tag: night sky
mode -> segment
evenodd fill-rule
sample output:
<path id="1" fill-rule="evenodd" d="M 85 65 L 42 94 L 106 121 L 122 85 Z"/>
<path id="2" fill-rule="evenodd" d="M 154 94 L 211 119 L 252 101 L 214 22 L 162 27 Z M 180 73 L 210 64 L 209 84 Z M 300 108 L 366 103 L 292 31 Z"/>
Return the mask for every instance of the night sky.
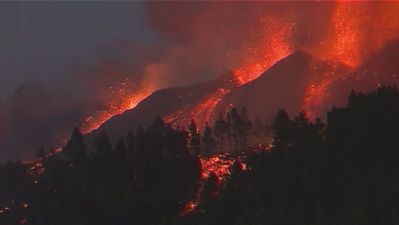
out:
<path id="1" fill-rule="evenodd" d="M 110 43 L 118 41 L 133 41 L 137 43 L 149 43 L 154 40 L 154 34 L 149 27 L 144 24 L 146 15 L 141 2 L 120 2 L 116 3 L 104 2 L 77 2 L 73 3 L 63 2 L 54 3 L 48 2 L 2 2 L 0 9 L 0 25 L 2 32 L 0 39 L 0 95 L 1 99 L 11 95 L 20 85 L 26 83 L 51 83 L 71 75 L 74 66 L 92 64 L 98 62 L 102 50 Z"/>

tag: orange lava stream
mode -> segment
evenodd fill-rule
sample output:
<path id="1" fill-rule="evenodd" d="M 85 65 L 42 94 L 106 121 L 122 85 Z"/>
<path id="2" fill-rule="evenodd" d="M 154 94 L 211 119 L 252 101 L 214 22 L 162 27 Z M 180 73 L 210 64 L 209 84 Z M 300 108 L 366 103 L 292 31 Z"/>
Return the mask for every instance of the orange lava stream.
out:
<path id="1" fill-rule="evenodd" d="M 258 31 L 262 33 L 259 38 L 247 44 L 249 47 L 242 52 L 243 56 L 245 56 L 241 65 L 233 71 L 236 78 L 239 81 L 241 85 L 245 84 L 257 78 L 258 77 L 269 68 L 278 61 L 287 56 L 292 52 L 291 39 L 295 24 L 288 21 L 282 20 L 273 16 L 268 16 L 260 19 L 263 27 L 263 31 Z"/>
<path id="2" fill-rule="evenodd" d="M 199 104 L 180 110 L 164 118 L 165 122 L 178 124 L 180 126 L 186 128 L 190 123 L 192 118 L 197 122 L 197 126 L 201 129 L 205 127 L 206 123 L 211 121 L 212 117 L 213 110 L 222 99 L 222 97 L 231 90 L 227 88 L 220 88 L 206 96 Z"/>
<path id="3" fill-rule="evenodd" d="M 323 109 L 321 108 L 324 104 L 329 95 L 328 88 L 333 82 L 339 79 L 343 79 L 348 75 L 347 73 L 339 74 L 332 74 L 328 73 L 322 75 L 322 79 L 318 83 L 309 85 L 305 93 L 305 95 L 303 103 L 303 108 L 306 112 L 309 119 L 314 119 L 322 114 Z"/>
<path id="4" fill-rule="evenodd" d="M 224 181 L 230 174 L 230 169 L 237 159 L 226 153 L 222 153 L 208 157 L 203 157 L 200 159 L 202 170 L 202 179 L 207 179 L 211 173 L 213 173 L 218 177 L 219 181 Z"/>
<path id="5" fill-rule="evenodd" d="M 244 85 L 258 77 L 275 63 L 287 56 L 292 52 L 290 41 L 294 28 L 294 24 L 288 21 L 280 19 L 275 16 L 266 16 L 260 19 L 263 29 L 254 31 L 257 34 L 250 34 L 251 37 L 255 36 L 256 37 L 245 41 L 242 45 L 245 46 L 240 53 L 243 60 L 237 68 L 233 69 L 233 73 L 235 85 L 233 86 L 239 86 Z M 232 87 L 227 87 L 221 88 L 208 95 L 197 105 L 182 109 L 164 118 L 166 122 L 176 124 L 182 127 L 187 127 L 192 118 L 195 120 L 201 129 L 205 126 L 206 123 L 213 123 L 212 119 L 215 114 L 214 110 L 221 101 L 222 101 L 223 97 L 231 91 Z"/>
<path id="6" fill-rule="evenodd" d="M 202 172 L 202 176 L 201 177 L 202 181 L 196 196 L 194 200 L 188 202 L 183 209 L 180 215 L 184 216 L 194 212 L 197 208 L 199 204 L 200 200 L 200 194 L 203 189 L 204 182 L 208 179 L 211 173 L 217 175 L 219 188 L 221 188 L 226 181 L 231 175 L 231 169 L 232 165 L 236 162 L 240 163 L 243 170 L 246 170 L 247 168 L 246 164 L 242 162 L 241 156 L 233 156 L 227 153 L 220 153 L 207 157 L 201 157 L 200 160 Z"/>
<path id="7" fill-rule="evenodd" d="M 87 117 L 81 125 L 80 129 L 83 134 L 86 134 L 98 128 L 105 122 L 114 116 L 120 114 L 137 106 L 139 102 L 140 102 L 147 97 L 153 92 L 148 89 L 143 89 L 134 93 L 128 94 L 122 93 L 119 95 L 117 95 L 117 99 L 116 103 L 109 102 L 104 110 L 95 112 L 93 115 Z M 123 90 L 120 92 L 124 92 L 127 90 Z"/>

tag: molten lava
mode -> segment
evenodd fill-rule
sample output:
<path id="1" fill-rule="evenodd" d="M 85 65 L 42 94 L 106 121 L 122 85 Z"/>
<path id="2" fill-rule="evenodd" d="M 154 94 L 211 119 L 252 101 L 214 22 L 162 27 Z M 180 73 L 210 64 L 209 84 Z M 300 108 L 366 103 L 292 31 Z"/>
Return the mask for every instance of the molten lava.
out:
<path id="1" fill-rule="evenodd" d="M 143 88 L 137 88 L 133 83 L 128 80 L 122 82 L 116 86 L 112 86 L 109 88 L 111 96 L 114 96 L 110 102 L 109 101 L 103 110 L 95 112 L 90 116 L 87 117 L 81 125 L 80 129 L 83 134 L 87 134 L 101 126 L 105 122 L 109 119 L 114 116 L 122 113 L 137 106 L 138 103 L 147 97 L 151 94 L 153 90 L 150 86 Z"/>
<path id="2" fill-rule="evenodd" d="M 243 60 L 233 71 L 233 78 L 225 81 L 227 83 L 220 88 L 205 96 L 200 102 L 195 105 L 183 108 L 172 114 L 165 117 L 165 121 L 183 127 L 187 127 L 192 118 L 195 120 L 201 129 L 204 128 L 206 123 L 212 123 L 215 115 L 215 110 L 225 95 L 229 93 L 232 89 L 245 84 L 255 79 L 275 63 L 288 55 L 293 51 L 290 45 L 290 40 L 294 28 L 294 24 L 276 17 L 277 16 L 264 16 L 259 19 L 262 29 L 253 31 L 253 33 L 248 35 L 249 39 L 243 38 L 241 46 L 244 46 L 239 54 Z"/>
<path id="3" fill-rule="evenodd" d="M 219 181 L 225 181 L 226 178 L 230 175 L 230 171 L 231 167 L 239 158 L 235 158 L 230 155 L 226 153 L 222 153 L 214 155 L 213 155 L 209 157 L 203 157 L 200 159 L 201 163 L 202 173 L 202 179 L 207 179 L 211 173 L 213 173 L 217 176 Z"/>
<path id="4" fill-rule="evenodd" d="M 249 48 L 245 49 L 243 53 L 244 59 L 240 66 L 234 70 L 234 74 L 241 85 L 245 84 L 257 78 L 265 71 L 278 61 L 287 56 L 292 52 L 291 42 L 291 38 L 294 28 L 294 24 L 280 19 L 273 16 L 266 16 L 260 19 L 263 28 L 259 31 L 260 33 L 259 37 L 247 44 Z"/>
<path id="5" fill-rule="evenodd" d="M 354 68 L 360 65 L 371 57 L 386 44 L 393 39 L 399 37 L 399 4 L 384 2 L 343 2 L 339 1 L 335 5 L 330 21 L 325 40 L 322 40 L 319 46 L 314 49 L 307 49 L 313 54 L 324 60 L 329 60 L 342 63 Z M 321 79 L 317 82 L 310 84 L 306 92 L 303 103 L 303 107 L 311 118 L 321 115 L 325 109 L 323 109 L 330 94 L 329 87 L 338 80 L 347 78 L 352 75 L 348 73 L 338 73 L 334 74 L 322 74 Z M 386 78 L 380 77 L 382 80 Z"/>
<path id="6" fill-rule="evenodd" d="M 354 4 L 341 3 L 337 3 L 332 15 L 331 20 L 331 25 L 329 32 L 329 36 L 326 41 L 326 43 L 331 50 L 329 50 L 329 58 L 337 61 L 342 62 L 350 66 L 356 66 L 360 63 L 359 32 L 358 28 L 359 24 L 358 18 L 356 17 L 361 9 L 358 7 L 354 7 Z"/>
<path id="7" fill-rule="evenodd" d="M 211 173 L 215 174 L 218 179 L 218 189 L 221 189 L 231 174 L 231 168 L 235 162 L 240 163 L 242 169 L 246 171 L 247 167 L 246 165 L 242 160 L 241 156 L 233 156 L 227 153 L 219 153 L 214 155 L 206 157 L 202 157 L 200 158 L 202 174 L 201 180 L 202 180 L 200 185 L 195 199 L 187 203 L 184 207 L 180 215 L 184 216 L 194 212 L 197 208 L 201 199 L 200 193 L 202 192 L 204 183 L 209 177 Z"/>

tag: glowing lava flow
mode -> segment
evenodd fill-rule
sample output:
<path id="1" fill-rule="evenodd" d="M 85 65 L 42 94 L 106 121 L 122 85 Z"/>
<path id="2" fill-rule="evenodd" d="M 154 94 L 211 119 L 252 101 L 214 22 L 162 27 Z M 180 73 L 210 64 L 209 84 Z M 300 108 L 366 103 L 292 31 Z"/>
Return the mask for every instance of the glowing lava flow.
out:
<path id="1" fill-rule="evenodd" d="M 276 17 L 277 16 L 266 16 L 260 18 L 261 30 L 254 32 L 257 34 L 250 34 L 249 37 L 256 37 L 244 40 L 242 45 L 245 46 L 239 53 L 243 61 L 233 71 L 233 79 L 223 81 L 227 84 L 222 84 L 220 88 L 205 96 L 200 102 L 193 106 L 185 107 L 172 114 L 165 117 L 165 121 L 182 127 L 186 127 L 193 118 L 202 130 L 207 122 L 212 123 L 216 112 L 214 111 L 225 95 L 229 93 L 235 87 L 243 85 L 257 78 L 275 63 L 287 56 L 292 52 L 290 41 L 294 28 L 294 24 Z"/>
<path id="2" fill-rule="evenodd" d="M 107 104 L 104 110 L 93 113 L 93 115 L 87 117 L 81 125 L 80 129 L 83 134 L 87 134 L 101 126 L 105 122 L 112 117 L 116 115 L 120 114 L 137 106 L 139 102 L 146 98 L 152 93 L 153 89 L 148 87 L 144 88 L 138 89 L 130 83 L 127 81 L 121 83 L 119 88 L 110 87 L 111 92 L 115 98 Z"/>
<path id="3" fill-rule="evenodd" d="M 207 179 L 211 173 L 215 174 L 218 177 L 219 181 L 224 181 L 230 174 L 230 170 L 231 166 L 239 159 L 233 157 L 229 154 L 225 153 L 221 153 L 219 154 L 213 155 L 209 157 L 203 157 L 200 159 L 202 170 L 202 179 Z"/>
<path id="4" fill-rule="evenodd" d="M 243 170 L 247 170 L 247 167 L 240 156 L 233 156 L 227 153 L 219 153 L 214 155 L 206 157 L 201 157 L 200 159 L 202 174 L 201 179 L 201 183 L 198 190 L 196 197 L 193 201 L 188 202 L 183 209 L 180 215 L 184 216 L 194 212 L 197 208 L 201 199 L 200 193 L 202 192 L 204 183 L 209 177 L 211 173 L 217 176 L 219 189 L 221 189 L 231 174 L 231 168 L 235 162 L 239 162 Z"/>
<path id="5" fill-rule="evenodd" d="M 308 117 L 313 120 L 314 119 L 322 114 L 324 110 L 322 108 L 325 102 L 329 95 L 328 88 L 333 82 L 339 79 L 344 79 L 349 74 L 345 73 L 338 75 L 334 73 L 328 73 L 321 76 L 323 76 L 321 81 L 315 84 L 311 84 L 307 89 L 305 95 L 303 103 L 303 108 L 306 112 Z"/>
<path id="6" fill-rule="evenodd" d="M 290 45 L 292 33 L 294 29 L 294 24 L 287 21 L 283 21 L 275 17 L 269 16 L 261 19 L 261 23 L 264 29 L 261 37 L 252 43 L 248 44 L 253 48 L 247 49 L 244 53 L 244 60 L 241 66 L 234 70 L 234 74 L 241 85 L 245 84 L 257 78 L 265 71 L 278 61 L 287 56 L 292 52 L 291 43 Z"/>
<path id="7" fill-rule="evenodd" d="M 200 129 L 204 128 L 207 122 L 211 121 L 211 117 L 214 109 L 221 100 L 224 95 L 230 92 L 230 88 L 220 88 L 209 94 L 199 103 L 193 106 L 188 107 L 180 110 L 164 118 L 165 122 L 169 123 L 173 123 L 177 124 L 182 127 L 187 127 L 193 118 L 194 118 L 197 123 L 197 125 Z"/>

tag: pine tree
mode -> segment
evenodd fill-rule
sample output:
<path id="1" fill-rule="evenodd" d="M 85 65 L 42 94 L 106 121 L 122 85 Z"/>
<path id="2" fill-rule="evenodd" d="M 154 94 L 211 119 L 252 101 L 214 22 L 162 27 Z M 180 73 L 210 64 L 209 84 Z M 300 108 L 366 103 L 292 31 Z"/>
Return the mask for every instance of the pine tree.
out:
<path id="1" fill-rule="evenodd" d="M 285 110 L 279 110 L 273 124 L 274 137 L 274 141 L 273 144 L 276 145 L 283 145 L 287 144 L 292 141 L 293 135 L 293 124 Z"/>
<path id="2" fill-rule="evenodd" d="M 96 157 L 101 160 L 103 160 L 110 159 L 112 155 L 112 145 L 110 140 L 106 133 L 102 132 L 100 135 L 95 138 L 94 144 L 96 151 Z"/>
<path id="3" fill-rule="evenodd" d="M 194 120 L 192 119 L 190 124 L 189 127 L 189 143 L 191 152 L 195 155 L 199 155 L 201 152 L 201 145 L 200 134 L 198 130 L 197 126 Z"/>
<path id="4" fill-rule="evenodd" d="M 78 128 L 74 128 L 74 129 L 71 136 L 69 140 L 63 149 L 63 153 L 66 157 L 68 159 L 74 163 L 74 164 L 78 164 L 82 163 L 87 160 L 88 157 L 86 149 L 86 146 L 84 142 L 83 137 Z"/>
<path id="5" fill-rule="evenodd" d="M 42 159 L 46 156 L 46 152 L 44 146 L 40 146 L 40 147 L 37 152 L 36 154 L 36 158 L 38 159 Z"/>
<path id="6" fill-rule="evenodd" d="M 123 160 L 126 158 L 127 154 L 127 152 L 124 138 L 122 137 L 120 137 L 115 147 L 115 152 L 118 158 L 118 159 Z"/>
<path id="7" fill-rule="evenodd" d="M 210 154 L 214 151 L 216 143 L 213 136 L 211 127 L 210 127 L 208 123 L 207 122 L 202 136 L 203 149 L 203 153 L 206 154 Z"/>
<path id="8" fill-rule="evenodd" d="M 223 113 L 221 112 L 218 117 L 214 125 L 214 133 L 217 139 L 219 151 L 224 149 L 224 145 L 225 137 L 227 134 L 227 123 L 224 119 Z"/>
<path id="9" fill-rule="evenodd" d="M 219 182 L 217 175 L 215 173 L 211 172 L 209 175 L 208 179 L 205 182 L 203 189 L 201 193 L 201 207 L 206 210 L 208 208 L 212 206 L 215 202 L 217 198 Z"/>
<path id="10" fill-rule="evenodd" d="M 133 158 L 133 157 L 136 153 L 136 137 L 133 131 L 131 130 L 129 130 L 128 134 L 126 136 L 126 147 L 127 155 L 129 158 Z"/>

